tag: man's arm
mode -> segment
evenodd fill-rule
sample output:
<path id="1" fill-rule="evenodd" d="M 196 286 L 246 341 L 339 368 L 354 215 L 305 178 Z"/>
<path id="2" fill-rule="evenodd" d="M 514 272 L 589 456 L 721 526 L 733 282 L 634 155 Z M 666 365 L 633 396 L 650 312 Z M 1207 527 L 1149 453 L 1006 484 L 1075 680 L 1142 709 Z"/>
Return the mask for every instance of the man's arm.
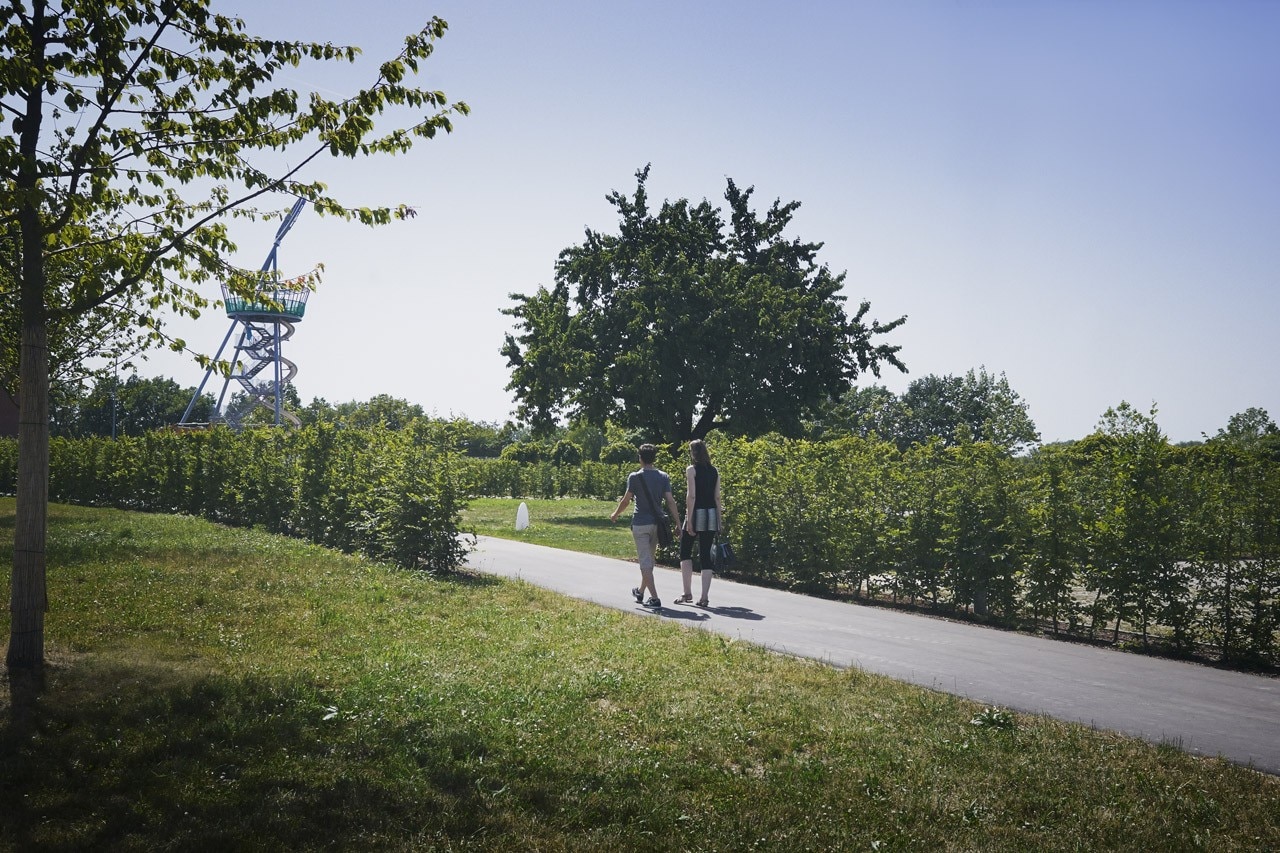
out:
<path id="1" fill-rule="evenodd" d="M 617 507 L 610 517 L 611 521 L 616 522 L 619 516 L 629 505 L 633 497 L 631 491 L 627 490 L 620 500 L 620 501 Z"/>
<path id="2" fill-rule="evenodd" d="M 677 505 L 674 499 L 672 492 L 666 491 L 664 498 L 669 509 L 670 517 L 674 520 L 678 520 L 680 516 Z"/>

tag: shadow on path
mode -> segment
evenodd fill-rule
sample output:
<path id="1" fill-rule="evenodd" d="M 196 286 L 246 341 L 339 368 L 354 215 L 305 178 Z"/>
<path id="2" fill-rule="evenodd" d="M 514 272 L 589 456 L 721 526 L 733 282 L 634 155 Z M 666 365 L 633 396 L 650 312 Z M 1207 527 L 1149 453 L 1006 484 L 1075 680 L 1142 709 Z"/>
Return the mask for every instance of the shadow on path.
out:
<path id="1" fill-rule="evenodd" d="M 706 621 L 712 614 L 731 618 L 758 621 L 765 619 L 765 616 L 745 607 L 716 607 L 698 608 L 693 611 L 664 607 L 654 611 L 665 617 L 697 621 Z"/>

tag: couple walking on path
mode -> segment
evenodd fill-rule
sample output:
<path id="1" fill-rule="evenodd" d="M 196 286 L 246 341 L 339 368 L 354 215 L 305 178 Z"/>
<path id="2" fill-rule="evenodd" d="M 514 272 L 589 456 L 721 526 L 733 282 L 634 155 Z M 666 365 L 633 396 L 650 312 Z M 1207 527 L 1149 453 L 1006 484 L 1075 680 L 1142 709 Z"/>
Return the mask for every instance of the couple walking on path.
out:
<path id="1" fill-rule="evenodd" d="M 691 463 L 686 469 L 686 511 L 681 529 L 680 550 L 683 592 L 675 603 L 692 603 L 693 552 L 696 544 L 701 574 L 701 597 L 695 605 L 706 608 L 713 571 L 712 550 L 717 535 L 723 526 L 723 507 L 718 471 L 711 463 L 709 452 L 703 440 L 693 440 L 688 447 Z M 626 490 L 610 519 L 615 522 L 634 499 L 631 529 L 636 546 L 641 574 L 641 585 L 631 591 L 637 602 L 651 608 L 661 607 L 654 580 L 655 557 L 661 527 L 670 532 L 670 522 L 661 505 L 662 500 L 670 512 L 670 518 L 680 518 L 669 475 L 656 467 L 657 449 L 653 444 L 642 444 L 638 449 L 638 457 L 642 467 L 628 476 Z"/>

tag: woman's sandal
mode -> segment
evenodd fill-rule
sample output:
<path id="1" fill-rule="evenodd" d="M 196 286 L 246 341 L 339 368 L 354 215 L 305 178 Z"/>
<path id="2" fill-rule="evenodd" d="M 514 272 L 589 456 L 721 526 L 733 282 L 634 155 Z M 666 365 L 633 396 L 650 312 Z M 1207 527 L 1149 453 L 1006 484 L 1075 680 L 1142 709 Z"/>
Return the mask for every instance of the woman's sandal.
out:
<path id="1" fill-rule="evenodd" d="M 702 608 L 707 608 L 709 605 L 708 600 L 704 598 L 696 602 L 696 606 Z"/>
<path id="2" fill-rule="evenodd" d="M 676 604 L 688 604 L 693 602 L 693 596 L 690 594 L 686 594 L 681 596 L 674 600 Z"/>

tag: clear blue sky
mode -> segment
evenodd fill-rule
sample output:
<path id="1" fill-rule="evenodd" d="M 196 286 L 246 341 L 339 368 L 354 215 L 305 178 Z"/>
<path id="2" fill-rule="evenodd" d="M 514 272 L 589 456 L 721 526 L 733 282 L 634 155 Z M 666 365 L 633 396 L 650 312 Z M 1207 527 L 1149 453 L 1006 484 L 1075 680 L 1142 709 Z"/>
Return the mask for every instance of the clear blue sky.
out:
<path id="1" fill-rule="evenodd" d="M 551 283 L 557 253 L 582 239 L 584 227 L 612 229 L 616 220 L 604 194 L 634 188 L 634 170 L 651 162 L 651 196 L 722 202 L 725 178 L 756 187 L 757 202 L 800 200 L 791 235 L 826 242 L 820 258 L 846 278 L 850 306 L 869 298 L 875 318 L 910 317 L 892 336 L 911 374 L 886 373 L 881 383 L 900 393 L 913 378 L 979 368 L 1006 374 L 1047 441 L 1083 437 L 1110 405 L 1158 406 L 1158 422 L 1175 442 L 1215 433 L 1233 413 L 1258 405 L 1280 419 L 1277 322 L 1280 302 L 1280 3 L 1266 2 L 671 2 L 448 0 L 441 2 L 285 3 L 214 2 L 262 34 L 358 44 L 370 62 L 340 71 L 299 68 L 285 83 L 337 93 L 371 80 L 373 62 L 394 54 L 403 35 L 436 13 L 451 25 L 420 80 L 473 107 L 451 136 L 423 143 L 408 156 L 353 163 L 325 160 L 310 172 L 353 204 L 409 203 L 420 216 L 375 231 L 304 214 L 279 250 L 282 272 L 302 272 L 322 261 L 328 272 L 285 354 L 297 363 L 299 394 L 335 403 L 389 393 L 438 414 L 504 421 L 513 409 L 502 345 L 509 294 Z M 208 313 L 195 324 L 173 324 L 195 349 L 212 353 L 230 322 Z M 269 248 L 273 225 L 241 233 L 238 265 L 257 268 Z M 194 385 L 203 373 L 195 364 L 162 354 L 142 370 Z"/>

